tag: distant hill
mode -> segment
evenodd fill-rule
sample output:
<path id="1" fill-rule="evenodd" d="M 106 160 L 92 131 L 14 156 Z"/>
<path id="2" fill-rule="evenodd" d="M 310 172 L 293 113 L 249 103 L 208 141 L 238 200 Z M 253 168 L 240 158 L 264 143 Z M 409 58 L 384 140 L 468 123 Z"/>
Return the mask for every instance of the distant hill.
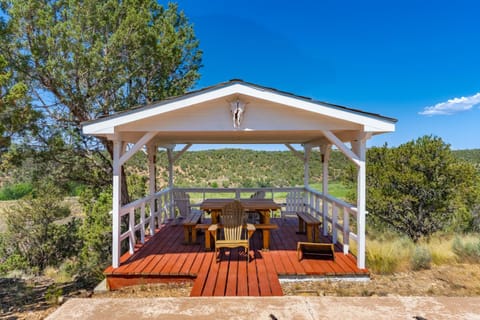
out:
<path id="1" fill-rule="evenodd" d="M 238 149 L 218 149 L 220 150 L 189 151 L 183 154 L 175 164 L 175 185 L 183 187 L 267 187 L 271 186 L 276 187 L 303 185 L 303 162 L 290 151 L 261 151 Z M 329 165 L 330 181 L 335 182 L 341 181 L 346 173 L 347 167 L 351 166 L 351 162 L 338 150 L 333 150 Z M 310 166 L 310 183 L 321 183 L 322 172 L 319 150 L 312 151 Z M 464 150 L 453 151 L 454 155 L 459 158 L 474 163 L 480 170 L 480 149 Z M 168 180 L 167 169 L 168 164 L 166 152 L 160 152 L 157 162 L 161 183 L 166 186 Z M 143 153 L 137 153 L 135 157 L 128 162 L 137 170 L 146 171 L 147 162 Z"/>
<path id="2" fill-rule="evenodd" d="M 191 186 L 206 187 L 266 187 L 270 186 L 277 187 L 303 185 L 303 162 L 290 151 L 261 151 L 237 149 L 222 149 L 218 150 L 210 150 L 186 152 L 175 164 L 175 185 L 185 187 Z M 335 182 L 341 179 L 349 162 L 342 153 L 333 150 L 330 162 L 330 179 Z M 310 167 L 310 183 L 317 183 L 321 181 L 322 166 L 318 149 L 311 154 Z M 165 152 L 160 152 L 157 162 L 162 184 L 166 184 L 168 179 L 167 170 L 168 162 Z M 141 170 L 146 170 L 146 164 L 145 155 L 139 153 L 128 163 Z"/>
<path id="3" fill-rule="evenodd" d="M 470 149 L 466 150 L 456 150 L 452 152 L 460 159 L 461 159 L 465 160 L 474 164 L 479 168 L 480 168 L 480 149 Z"/>

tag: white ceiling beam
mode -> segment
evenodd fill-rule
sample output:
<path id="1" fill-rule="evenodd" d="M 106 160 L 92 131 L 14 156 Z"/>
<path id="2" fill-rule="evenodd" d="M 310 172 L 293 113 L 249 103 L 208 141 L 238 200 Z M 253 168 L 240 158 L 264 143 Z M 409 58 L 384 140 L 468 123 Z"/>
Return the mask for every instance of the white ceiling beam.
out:
<path id="1" fill-rule="evenodd" d="M 173 164 L 174 163 L 189 149 L 192 145 L 191 143 L 187 144 L 181 149 L 183 150 L 181 150 L 177 153 L 175 155 L 172 160 L 173 160 Z"/>
<path id="2" fill-rule="evenodd" d="M 156 134 L 156 132 L 148 132 L 135 143 L 130 150 L 129 150 L 122 155 L 119 160 L 119 165 L 122 165 L 127 161 L 138 151 L 152 139 Z"/>
<path id="3" fill-rule="evenodd" d="M 304 155 L 289 144 L 285 144 L 286 147 L 298 158 L 303 162 L 305 159 L 304 160 Z"/>
<path id="4" fill-rule="evenodd" d="M 330 131 L 324 129 L 323 133 L 334 145 L 352 161 L 358 166 L 360 166 L 361 162 L 362 162 L 358 156 L 351 150 L 334 134 Z"/>

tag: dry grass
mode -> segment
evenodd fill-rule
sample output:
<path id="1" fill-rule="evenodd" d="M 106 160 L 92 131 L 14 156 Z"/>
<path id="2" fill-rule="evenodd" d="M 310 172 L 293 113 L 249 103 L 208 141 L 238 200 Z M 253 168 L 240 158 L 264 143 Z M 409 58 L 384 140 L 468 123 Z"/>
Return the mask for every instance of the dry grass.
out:
<path id="1" fill-rule="evenodd" d="M 43 272 L 46 277 L 51 279 L 56 283 L 64 283 L 71 282 L 74 280 L 72 276 L 65 270 L 61 268 L 60 269 L 53 267 L 47 267 Z"/>
<path id="2" fill-rule="evenodd" d="M 450 264 L 452 265 L 433 266 L 428 270 L 398 272 L 390 275 L 372 274 L 370 281 L 363 282 L 341 281 L 317 281 L 287 282 L 281 284 L 285 295 L 302 295 L 331 296 L 441 296 L 478 296 L 480 293 L 480 265 L 476 264 Z"/>
<path id="3" fill-rule="evenodd" d="M 404 272 L 412 270 L 412 261 L 414 252 L 416 247 L 425 247 L 431 255 L 432 264 L 438 266 L 459 263 L 472 262 L 465 257 L 461 257 L 456 254 L 453 249 L 455 239 L 461 243 L 466 245 L 479 243 L 479 239 L 477 235 L 465 235 L 461 236 L 457 235 L 443 235 L 439 234 L 434 236 L 427 240 L 423 240 L 415 244 L 406 237 L 401 237 L 388 235 L 373 239 L 367 239 L 367 267 L 373 272 L 379 274 L 391 274 L 397 272 Z"/>
<path id="4" fill-rule="evenodd" d="M 373 272 L 379 274 L 390 274 L 396 272 L 407 271 L 410 267 L 410 263 L 414 247 L 412 242 L 406 238 L 390 238 L 367 240 L 367 267 Z"/>
<path id="5" fill-rule="evenodd" d="M 430 241 L 424 243 L 430 252 L 432 259 L 432 263 L 435 265 L 453 264 L 453 263 L 457 262 L 458 258 L 455 254 L 452 249 L 453 241 L 453 236 L 439 236 L 441 235 L 433 237 Z"/>

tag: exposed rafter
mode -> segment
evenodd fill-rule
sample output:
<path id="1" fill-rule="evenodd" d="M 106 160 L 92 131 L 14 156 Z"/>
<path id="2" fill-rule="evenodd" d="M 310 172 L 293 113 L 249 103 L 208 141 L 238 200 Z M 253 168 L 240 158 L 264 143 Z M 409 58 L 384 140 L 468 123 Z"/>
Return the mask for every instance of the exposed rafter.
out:
<path id="1" fill-rule="evenodd" d="M 289 144 L 285 144 L 286 147 L 298 158 L 303 161 L 304 161 L 304 156 L 301 152 L 297 151 L 294 147 Z"/>
<path id="2" fill-rule="evenodd" d="M 122 155 L 119 160 L 119 165 L 123 165 L 129 159 L 138 151 L 152 139 L 156 134 L 155 132 L 148 132 L 134 144 L 133 147 Z"/>
<path id="3" fill-rule="evenodd" d="M 359 166 L 361 162 L 358 156 L 351 150 L 336 136 L 331 131 L 325 130 L 323 131 L 322 131 L 325 136 L 326 137 L 343 153 L 352 161 L 358 166 Z"/>

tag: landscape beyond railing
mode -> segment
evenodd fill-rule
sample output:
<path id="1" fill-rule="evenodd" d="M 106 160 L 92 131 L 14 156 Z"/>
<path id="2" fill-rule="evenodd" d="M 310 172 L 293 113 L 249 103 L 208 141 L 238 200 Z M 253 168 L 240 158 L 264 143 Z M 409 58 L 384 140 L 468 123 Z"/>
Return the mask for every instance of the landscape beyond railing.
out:
<path id="1" fill-rule="evenodd" d="M 133 253 L 136 242 L 144 243 L 146 235 L 153 235 L 156 228 L 170 219 L 175 219 L 177 214 L 173 202 L 173 191 L 182 191 L 189 194 L 192 208 L 198 208 L 201 202 L 208 198 L 233 198 L 237 199 L 248 198 L 257 191 L 265 191 L 265 197 L 273 200 L 282 205 L 282 210 L 286 210 L 288 194 L 293 192 L 304 200 L 294 208 L 298 210 L 302 210 L 322 220 L 322 234 L 331 236 L 333 243 L 342 242 L 344 254 L 349 252 L 350 240 L 358 242 L 358 235 L 350 229 L 356 226 L 356 219 L 357 209 L 353 205 L 329 195 L 325 196 L 320 192 L 311 188 L 295 187 L 286 188 L 183 188 L 165 189 L 154 194 L 130 203 L 121 207 L 120 212 L 122 227 L 120 242 L 128 240 L 129 253 Z M 280 212 L 276 212 L 278 217 L 282 216 Z"/>

